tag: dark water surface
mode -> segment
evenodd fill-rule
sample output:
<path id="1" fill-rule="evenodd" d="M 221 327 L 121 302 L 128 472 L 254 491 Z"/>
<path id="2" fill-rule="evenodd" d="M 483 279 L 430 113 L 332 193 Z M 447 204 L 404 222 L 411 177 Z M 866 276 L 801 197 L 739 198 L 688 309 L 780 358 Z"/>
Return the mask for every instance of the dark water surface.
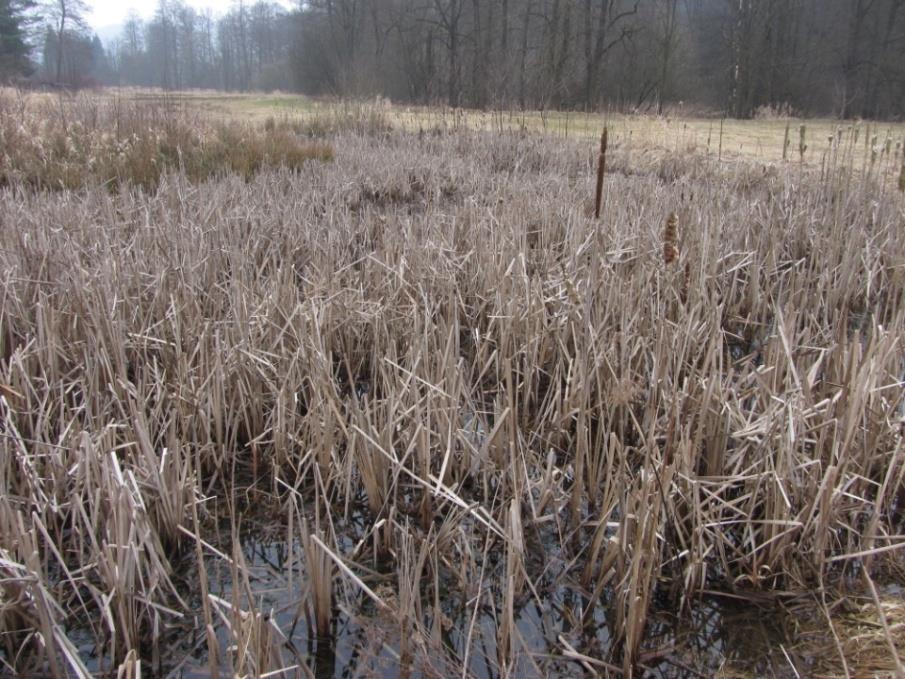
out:
<path id="1" fill-rule="evenodd" d="M 204 557 L 213 604 L 229 621 L 233 602 L 266 615 L 286 640 L 274 635 L 287 666 L 304 665 L 315 677 L 400 676 L 400 627 L 349 582 L 345 590 L 334 584 L 335 611 L 332 638 L 317 640 L 306 613 L 307 583 L 302 545 L 263 523 L 243 526 L 240 553 L 245 562 L 249 588 L 234 589 L 233 572 L 228 562 L 207 551 Z M 713 676 L 727 664 L 755 675 L 795 676 L 782 648 L 788 648 L 785 616 L 778 605 L 755 603 L 733 595 L 712 594 L 697 601 L 681 616 L 669 602 L 654 598 L 645 633 L 638 676 L 665 677 Z M 582 664 L 566 657 L 564 641 L 581 654 L 620 666 L 607 595 L 591 608 L 579 585 L 564 574 L 566 565 L 556 563 L 556 546 L 551 545 L 538 586 L 542 601 L 526 593 L 516 599 L 515 624 L 520 641 L 513 676 L 579 676 L 589 674 Z M 500 676 L 497 648 L 497 621 L 502 619 L 505 558 L 488 556 L 483 590 L 469 602 L 440 576 L 442 622 L 434 619 L 433 588 L 427 585 L 422 595 L 425 630 L 434 630 L 436 645 L 420 660 L 416 657 L 408 667 L 410 676 L 461 675 L 466 656 L 469 676 L 490 679 Z M 166 649 L 154 667 L 142 666 L 151 676 L 210 677 L 195 552 L 191 549 L 176 566 L 176 580 L 187 603 L 197 612 L 160 633 L 158 644 Z M 341 553 L 351 553 L 366 522 L 362 515 L 346 524 L 336 523 Z M 73 630 L 70 635 L 92 672 L 111 667 L 93 655 L 90 632 Z M 235 642 L 225 621 L 215 614 L 215 627 L 222 659 Z M 379 592 L 379 565 L 364 562 L 361 569 L 348 565 Z M 227 556 L 234 553 L 225 530 L 221 539 L 210 541 Z M 396 570 L 387 568 L 382 591 L 392 592 Z M 305 676 L 308 672 L 296 669 L 272 676 Z M 426 671 L 425 656 L 434 671 Z"/>

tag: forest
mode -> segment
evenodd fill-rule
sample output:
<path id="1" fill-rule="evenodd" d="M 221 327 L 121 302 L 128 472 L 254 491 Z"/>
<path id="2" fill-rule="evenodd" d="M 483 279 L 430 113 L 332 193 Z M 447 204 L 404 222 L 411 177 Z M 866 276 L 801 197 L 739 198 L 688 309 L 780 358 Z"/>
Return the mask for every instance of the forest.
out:
<path id="1" fill-rule="evenodd" d="M 399 102 L 483 109 L 541 109 L 662 113 L 666 110 L 744 118 L 773 115 L 899 119 L 905 109 L 905 0 L 306 0 L 291 8 L 272 2 L 234 2 L 224 14 L 196 10 L 180 0 L 161 0 L 153 17 L 146 21 L 131 15 L 118 38 L 103 48 L 80 17 L 86 7 L 81 0 L 57 0 L 43 5 L 24 0 L 0 1 L 0 30 L 4 34 L 0 78 L 28 65 L 9 56 L 23 52 L 14 32 L 17 16 L 31 26 L 33 71 L 42 79 L 58 82 L 153 87 L 176 90 L 198 88 L 238 91 L 282 91 L 355 98 L 383 97 Z"/>

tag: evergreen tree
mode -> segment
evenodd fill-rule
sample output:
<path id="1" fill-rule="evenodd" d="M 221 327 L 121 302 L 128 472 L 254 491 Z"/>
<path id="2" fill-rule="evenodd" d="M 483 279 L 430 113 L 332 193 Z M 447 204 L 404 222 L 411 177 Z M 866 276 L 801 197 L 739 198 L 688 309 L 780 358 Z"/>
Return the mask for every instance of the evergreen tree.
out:
<path id="1" fill-rule="evenodd" d="M 31 0 L 0 0 L 0 81 L 6 81 L 13 77 L 30 74 L 33 69 L 29 56 L 30 48 L 27 39 L 27 26 L 29 22 L 26 12 L 34 7 L 35 3 Z"/>

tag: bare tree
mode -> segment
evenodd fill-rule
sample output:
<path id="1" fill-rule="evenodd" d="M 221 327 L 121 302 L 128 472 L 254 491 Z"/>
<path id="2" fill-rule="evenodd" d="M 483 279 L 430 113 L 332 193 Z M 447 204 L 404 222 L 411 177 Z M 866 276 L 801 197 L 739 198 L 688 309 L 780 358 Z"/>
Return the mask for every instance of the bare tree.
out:
<path id="1" fill-rule="evenodd" d="M 599 78 L 606 57 L 611 50 L 633 35 L 637 27 L 627 20 L 637 14 L 639 3 L 635 2 L 625 5 L 617 0 L 585 0 L 583 20 L 584 30 L 584 102 L 586 107 L 592 107 L 596 105 Z"/>
<path id="2" fill-rule="evenodd" d="M 84 14 L 88 9 L 85 0 L 47 0 L 43 6 L 46 18 L 50 21 L 52 27 L 56 34 L 57 42 L 57 48 L 55 72 L 55 78 L 57 82 L 61 81 L 64 57 L 67 41 L 67 32 L 82 30 L 86 27 Z"/>
<path id="3" fill-rule="evenodd" d="M 447 49 L 448 69 L 448 81 L 447 99 L 450 106 L 456 106 L 460 105 L 461 83 L 461 44 L 462 40 L 461 23 L 464 6 L 464 0 L 434 0 L 433 2 L 437 17 L 436 22 L 441 29 Z"/>
<path id="4" fill-rule="evenodd" d="M 677 47 L 678 25 L 678 0 L 663 0 L 660 8 L 660 25 L 658 45 L 660 53 L 660 65 L 658 83 L 658 114 L 662 114 L 664 102 L 669 98 L 670 93 L 669 89 L 671 69 L 673 65 L 673 58 Z"/>
<path id="5" fill-rule="evenodd" d="M 123 83 L 240 89 L 294 86 L 308 92 L 355 96 L 381 94 L 396 99 L 483 108 L 517 102 L 521 107 L 545 107 L 658 106 L 682 99 L 715 112 L 748 118 L 763 107 L 804 113 L 902 117 L 905 105 L 905 0 L 304 0 L 291 12 L 269 0 L 236 0 L 228 13 L 216 21 L 177 0 L 161 0 L 157 15 L 145 26 L 131 21 L 120 43 L 117 63 Z M 68 46 L 66 36 L 83 10 L 82 0 L 46 0 L 52 8 L 54 41 Z M 64 56 L 54 52 L 52 61 L 61 77 Z"/>

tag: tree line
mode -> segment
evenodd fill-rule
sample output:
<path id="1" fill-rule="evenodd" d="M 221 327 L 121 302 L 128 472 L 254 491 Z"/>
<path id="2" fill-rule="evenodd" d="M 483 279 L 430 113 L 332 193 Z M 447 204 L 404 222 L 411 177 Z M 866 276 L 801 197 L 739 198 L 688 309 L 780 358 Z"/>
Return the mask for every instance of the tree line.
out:
<path id="1" fill-rule="evenodd" d="M 687 110 L 747 117 L 763 113 L 901 118 L 905 113 L 905 0 L 301 0 L 292 9 L 269 1 L 235 2 L 224 15 L 196 10 L 179 0 L 161 0 L 152 19 L 129 18 L 120 37 L 101 54 L 72 17 L 79 15 L 80 0 L 54 0 L 44 24 L 43 70 L 59 78 L 77 75 L 76 43 L 98 78 L 109 83 L 178 89 L 279 90 L 353 97 L 385 96 L 395 101 L 467 107 L 598 110 L 609 108 L 650 113 L 681 105 Z M 31 0 L 0 0 L 0 69 L 7 70 L 8 8 L 22 15 Z M 59 7 L 74 6 L 68 29 L 59 22 Z"/>

